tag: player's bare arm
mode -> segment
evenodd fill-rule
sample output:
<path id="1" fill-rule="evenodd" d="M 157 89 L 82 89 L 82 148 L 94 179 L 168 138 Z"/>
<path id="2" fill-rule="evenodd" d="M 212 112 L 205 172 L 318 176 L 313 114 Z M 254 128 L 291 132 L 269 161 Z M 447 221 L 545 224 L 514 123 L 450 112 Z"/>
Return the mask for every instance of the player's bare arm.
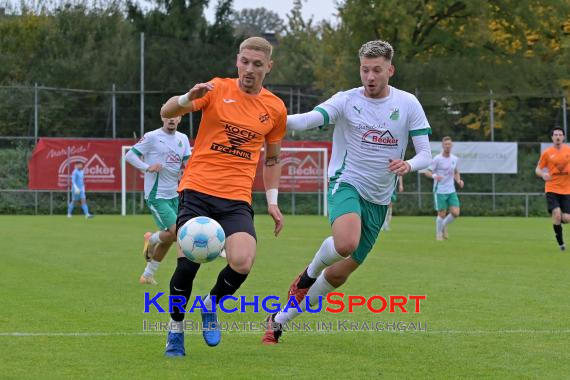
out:
<path id="1" fill-rule="evenodd" d="M 535 174 L 539 177 L 541 178 L 545 181 L 550 181 L 552 178 L 550 174 L 542 168 L 541 169 L 538 165 L 535 170 Z"/>
<path id="2" fill-rule="evenodd" d="M 150 165 L 146 170 L 147 172 L 151 172 L 151 173 L 155 172 L 159 172 L 162 168 L 162 165 L 159 163 L 155 163 L 157 164 Z"/>
<path id="3" fill-rule="evenodd" d="M 274 233 L 277 237 L 283 227 L 283 217 L 277 203 L 277 198 L 281 172 L 280 156 L 281 142 L 278 143 L 266 144 L 263 171 L 263 178 L 266 191 L 268 206 L 268 212 L 275 222 Z"/>
<path id="4" fill-rule="evenodd" d="M 464 187 L 464 182 L 461 178 L 460 172 L 456 169 L 454 173 L 454 179 L 455 181 L 461 189 Z"/>
<path id="5" fill-rule="evenodd" d="M 189 92 L 183 95 L 171 97 L 161 108 L 161 116 L 165 118 L 171 118 L 181 116 L 195 111 L 192 105 L 192 100 L 198 99 L 206 95 L 208 92 L 213 90 L 214 84 L 209 82 L 205 83 L 199 83 L 193 86 L 189 91 Z"/>

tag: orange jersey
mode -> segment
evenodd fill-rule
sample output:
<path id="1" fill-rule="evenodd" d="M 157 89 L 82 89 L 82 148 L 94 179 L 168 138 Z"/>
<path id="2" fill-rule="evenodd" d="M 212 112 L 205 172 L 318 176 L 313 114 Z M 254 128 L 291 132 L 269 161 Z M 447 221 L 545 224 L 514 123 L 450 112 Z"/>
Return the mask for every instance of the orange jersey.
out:
<path id="1" fill-rule="evenodd" d="M 214 84 L 214 89 L 201 98 L 192 101 L 193 110 L 202 110 L 202 118 L 190 160 L 177 190 L 190 189 L 226 199 L 241 200 L 251 203 L 252 188 L 260 153 L 265 141 L 276 144 L 282 140 L 286 132 L 287 110 L 282 100 L 264 88 L 256 95 L 247 94 L 239 89 L 237 78 L 215 78 L 210 82 Z"/>
<path id="2" fill-rule="evenodd" d="M 560 149 L 556 149 L 554 146 L 550 147 L 543 152 L 540 158 L 538 165 L 540 169 L 547 169 L 549 174 L 552 176 L 552 180 L 545 182 L 545 192 L 551 192 L 559 194 L 570 194 L 570 148 L 566 144 L 562 144 Z"/>

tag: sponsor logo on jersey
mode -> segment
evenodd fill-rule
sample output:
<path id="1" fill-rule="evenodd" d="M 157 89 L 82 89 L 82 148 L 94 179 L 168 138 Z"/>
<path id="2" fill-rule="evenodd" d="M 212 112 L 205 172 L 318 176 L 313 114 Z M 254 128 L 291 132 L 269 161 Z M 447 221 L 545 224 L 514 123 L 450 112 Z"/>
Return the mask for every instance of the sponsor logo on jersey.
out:
<path id="1" fill-rule="evenodd" d="M 176 153 L 174 152 L 169 152 L 166 157 L 165 163 L 169 164 L 170 163 L 180 164 L 182 161 L 181 157 Z"/>
<path id="2" fill-rule="evenodd" d="M 228 99 L 224 98 L 223 101 L 225 103 L 233 103 L 238 101 L 233 99 Z"/>
<path id="3" fill-rule="evenodd" d="M 393 108 L 391 111 L 390 118 L 391 120 L 396 121 L 398 120 L 400 116 L 399 112 L 399 108 Z"/>
<path id="4" fill-rule="evenodd" d="M 389 130 L 383 131 L 371 130 L 367 132 L 362 136 L 362 142 L 364 143 L 376 145 L 388 146 L 397 147 L 399 140 L 392 135 Z"/>
<path id="5" fill-rule="evenodd" d="M 226 122 L 224 122 L 224 130 L 228 138 L 228 141 L 231 146 L 224 145 L 216 143 L 212 144 L 210 149 L 216 151 L 232 155 L 246 159 L 251 160 L 252 154 L 251 152 L 239 149 L 240 146 L 253 140 L 258 138 L 259 134 L 246 128 L 236 126 Z"/>
<path id="6" fill-rule="evenodd" d="M 270 118 L 270 117 L 268 113 L 261 113 L 259 116 L 259 121 L 263 123 L 266 123 Z"/>

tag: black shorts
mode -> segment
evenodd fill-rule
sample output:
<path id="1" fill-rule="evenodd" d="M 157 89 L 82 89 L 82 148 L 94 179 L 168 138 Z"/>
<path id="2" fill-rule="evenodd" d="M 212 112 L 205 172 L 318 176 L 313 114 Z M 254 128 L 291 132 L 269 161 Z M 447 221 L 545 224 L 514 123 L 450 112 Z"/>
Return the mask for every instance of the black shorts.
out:
<path id="1" fill-rule="evenodd" d="M 546 194 L 547 208 L 549 213 L 551 213 L 553 209 L 557 208 L 561 208 L 562 213 L 570 213 L 570 195 L 566 194 L 560 194 L 551 192 L 547 192 Z"/>
<path id="2" fill-rule="evenodd" d="M 176 224 L 176 231 L 189 220 L 195 217 L 202 216 L 207 216 L 217 221 L 222 227 L 227 237 L 237 232 L 245 232 L 251 235 L 257 240 L 253 222 L 254 216 L 254 212 L 251 206 L 245 201 L 226 199 L 202 193 L 197 191 L 185 189 L 179 195 L 179 202 L 177 219 Z"/>

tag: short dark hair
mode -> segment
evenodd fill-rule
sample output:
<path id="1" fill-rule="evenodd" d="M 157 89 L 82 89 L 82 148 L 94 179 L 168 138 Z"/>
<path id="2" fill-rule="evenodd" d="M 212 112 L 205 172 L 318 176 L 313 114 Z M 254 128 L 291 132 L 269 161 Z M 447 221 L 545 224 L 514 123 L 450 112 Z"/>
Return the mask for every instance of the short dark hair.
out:
<path id="1" fill-rule="evenodd" d="M 559 127 L 555 127 L 551 129 L 550 136 L 552 137 L 554 133 L 554 132 L 558 130 L 562 132 L 563 135 L 565 135 L 565 132 L 563 128 Z"/>

